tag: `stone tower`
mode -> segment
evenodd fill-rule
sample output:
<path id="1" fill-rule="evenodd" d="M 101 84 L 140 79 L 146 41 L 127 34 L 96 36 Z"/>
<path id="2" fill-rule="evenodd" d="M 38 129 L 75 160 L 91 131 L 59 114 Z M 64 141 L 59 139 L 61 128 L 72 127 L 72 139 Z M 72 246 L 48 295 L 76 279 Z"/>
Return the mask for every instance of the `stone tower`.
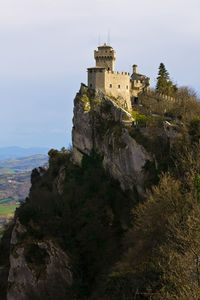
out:
<path id="1" fill-rule="evenodd" d="M 105 94 L 110 97 L 114 97 L 119 104 L 124 108 L 130 111 L 132 110 L 132 105 L 138 101 L 138 95 L 148 89 L 150 83 L 150 79 L 144 75 L 137 73 L 137 65 L 133 65 L 133 74 L 131 75 L 127 72 L 115 72 L 114 67 L 115 62 L 116 58 L 116 53 L 111 46 L 105 44 L 102 46 L 98 46 L 98 50 L 94 50 L 94 57 L 96 62 L 96 66 L 87 69 L 88 71 L 88 87 L 95 90 L 96 89 L 101 90 Z"/>
<path id="2" fill-rule="evenodd" d="M 100 67 L 104 68 L 109 71 L 114 71 L 114 65 L 116 58 L 116 53 L 111 46 L 104 44 L 103 46 L 99 46 L 98 48 L 99 49 L 94 51 L 94 57 L 96 61 L 96 67 Z"/>

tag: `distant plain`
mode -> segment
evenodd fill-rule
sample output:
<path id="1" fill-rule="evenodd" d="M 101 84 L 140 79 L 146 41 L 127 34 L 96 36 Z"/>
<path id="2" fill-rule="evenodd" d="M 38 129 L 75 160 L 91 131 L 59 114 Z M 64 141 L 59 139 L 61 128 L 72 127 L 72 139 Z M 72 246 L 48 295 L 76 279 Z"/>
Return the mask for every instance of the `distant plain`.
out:
<path id="1" fill-rule="evenodd" d="M 20 204 L 28 196 L 30 187 L 31 186 L 30 179 L 32 169 L 36 168 L 40 166 L 46 166 L 48 161 L 48 156 L 43 154 L 37 154 L 39 155 L 34 155 L 20 158 L 14 157 L 10 159 L 6 160 L 0 160 L 0 237 L 1 237 L 5 226 L 13 217 L 14 213 L 16 209 Z"/>

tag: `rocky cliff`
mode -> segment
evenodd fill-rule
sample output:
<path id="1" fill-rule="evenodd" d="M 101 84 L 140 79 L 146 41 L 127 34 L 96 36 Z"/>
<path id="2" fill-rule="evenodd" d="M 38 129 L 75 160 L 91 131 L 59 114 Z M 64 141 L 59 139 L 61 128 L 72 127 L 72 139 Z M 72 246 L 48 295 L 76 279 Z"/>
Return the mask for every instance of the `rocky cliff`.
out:
<path id="1" fill-rule="evenodd" d="M 154 105 L 165 107 L 162 114 L 152 113 L 153 106 L 146 95 L 146 104 L 137 105 L 135 113 L 123 109 L 117 99 L 107 97 L 100 92 L 91 90 L 81 84 L 81 88 L 74 101 L 73 136 L 73 150 L 49 150 L 49 167 L 34 169 L 31 176 L 31 186 L 29 197 L 16 211 L 14 220 L 8 227 L 0 244 L 0 299 L 17 300 L 118 300 L 125 299 L 150 300 L 175 299 L 199 299 L 199 273 L 198 256 L 200 245 L 199 228 L 200 204 L 200 160 L 199 156 L 200 118 L 199 102 L 193 104 L 193 109 L 189 111 L 192 101 L 185 112 L 185 121 L 176 120 L 178 107 L 170 108 L 166 120 L 167 103 L 155 100 Z"/>
<path id="2" fill-rule="evenodd" d="M 7 300 L 14 300 L 18 299 L 22 300 L 31 299 L 45 299 L 49 294 L 48 299 L 56 299 L 57 295 L 63 300 L 67 295 L 67 289 L 71 287 L 72 283 L 72 275 L 69 258 L 65 252 L 51 239 L 47 239 L 40 241 L 31 238 L 30 236 L 25 240 L 27 230 L 26 227 L 21 224 L 17 218 L 12 233 L 10 243 L 11 247 L 10 256 L 10 266 L 8 278 L 8 283 Z"/>
<path id="3" fill-rule="evenodd" d="M 6 246 L 9 250 L 6 257 L 7 264 L 3 263 L 4 258 L 0 258 L 0 265 L 5 269 L 2 299 L 6 296 L 8 300 L 53 299 L 88 299 L 110 299 L 107 283 L 113 267 L 120 258 L 125 248 L 123 244 L 124 235 L 131 224 L 130 216 L 133 209 L 145 194 L 145 185 L 149 178 L 148 166 L 153 167 L 155 158 L 145 145 L 149 143 L 149 138 L 140 143 L 141 135 L 137 139 L 138 129 L 133 127 L 134 121 L 133 115 L 122 108 L 116 99 L 107 97 L 100 92 L 91 90 L 82 84 L 74 100 L 74 112 L 72 138 L 73 144 L 73 152 L 67 151 L 60 152 L 56 150 L 49 151 L 49 169 L 34 169 L 31 176 L 32 185 L 29 197 L 23 205 L 17 210 L 14 223 L 10 229 L 10 236 Z"/>
<path id="4" fill-rule="evenodd" d="M 133 119 L 131 114 L 122 108 L 115 98 L 109 98 L 107 97 L 99 91 L 92 91 L 82 84 L 81 88 L 74 101 L 74 112 L 72 138 L 73 146 L 73 156 L 74 162 L 80 165 L 83 154 L 89 155 L 92 150 L 103 156 L 103 166 L 111 175 L 113 177 L 119 181 L 122 189 L 127 190 L 127 189 L 131 190 L 136 187 L 139 194 L 143 194 L 144 190 L 144 183 L 146 175 L 143 169 L 147 161 L 151 161 L 152 157 L 141 144 L 137 143 L 135 139 L 130 136 L 128 128 L 132 125 Z"/>

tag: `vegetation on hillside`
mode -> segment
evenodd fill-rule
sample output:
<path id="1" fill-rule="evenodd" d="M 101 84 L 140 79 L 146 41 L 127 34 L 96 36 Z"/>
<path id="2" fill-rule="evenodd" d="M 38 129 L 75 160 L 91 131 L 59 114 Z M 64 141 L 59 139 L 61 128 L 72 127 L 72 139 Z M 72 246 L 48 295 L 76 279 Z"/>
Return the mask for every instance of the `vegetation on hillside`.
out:
<path id="1" fill-rule="evenodd" d="M 8 199 L 8 202 L 14 202 L 24 200 L 28 195 L 30 187 L 30 177 L 32 169 L 40 166 L 41 165 L 47 164 L 49 158 L 45 155 L 36 155 L 32 156 L 23 158 L 6 160 L 0 161 L 0 205 L 3 204 L 1 201 L 2 200 Z M 3 202 L 6 204 L 6 201 Z"/>
<path id="2" fill-rule="evenodd" d="M 30 156 L 21 158 L 15 158 L 7 160 L 1 160 L 0 163 L 0 175 L 3 174 L 12 174 L 21 173 L 25 172 L 30 171 L 34 168 L 47 164 L 48 158 L 48 156 L 46 155 L 32 155 L 34 156 Z"/>
<path id="3" fill-rule="evenodd" d="M 136 197 L 132 194 L 123 192 L 120 188 L 118 183 L 107 175 L 102 166 L 102 157 L 93 152 L 90 156 L 85 156 L 80 167 L 74 165 L 71 161 L 71 156 L 70 152 L 64 150 L 61 152 L 52 149 L 49 153 L 49 169 L 45 170 L 41 169 L 39 173 L 36 168 L 32 173 L 31 180 L 32 184 L 30 196 L 22 206 L 17 209 L 16 216 L 19 217 L 20 222 L 26 226 L 27 232 L 24 236 L 25 240 L 32 237 L 35 240 L 41 240 L 47 237 L 52 238 L 58 242 L 64 250 L 71 254 L 73 263 L 74 284 L 72 288 L 74 299 L 88 299 L 98 288 L 98 281 L 105 281 L 105 276 L 120 257 L 122 252 L 122 238 L 124 234 L 130 226 L 131 222 L 130 215 L 131 210 L 137 203 Z M 63 192 L 59 196 L 56 186 L 56 179 L 61 169 L 65 171 L 65 180 L 62 188 Z"/>
<path id="4" fill-rule="evenodd" d="M 14 217 L 14 213 L 16 209 L 19 205 L 12 202 L 8 201 L 8 199 L 5 199 L 1 201 L 5 201 L 2 203 L 0 203 L 0 238 L 1 238 L 5 229 L 6 224 Z M 4 204 L 5 203 L 7 204 Z"/>
<path id="5" fill-rule="evenodd" d="M 27 157 L 15 159 L 3 160 L 0 161 L 0 237 L 1 237 L 5 224 L 13 217 L 15 209 L 18 206 L 19 202 L 24 200 L 28 195 L 30 189 L 31 183 L 30 184 L 31 171 L 32 169 L 41 165 L 47 164 L 48 158 L 46 155 L 35 155 Z"/>
<path id="6" fill-rule="evenodd" d="M 131 299 L 142 300 L 186 300 L 191 299 L 198 300 L 200 293 L 200 176 L 200 107 L 194 93 L 185 87 L 176 91 L 176 96 L 173 100 L 165 99 L 154 92 L 141 96 L 139 104 L 135 108 L 134 117 L 137 123 L 128 129 L 131 136 L 146 148 L 148 152 L 154 154 L 154 162 L 147 161 L 143 171 L 147 173 L 146 192 L 146 199 L 140 199 L 134 186 L 132 191 L 122 191 L 118 183 L 109 176 L 102 167 L 103 158 L 93 151 L 90 156 L 84 156 L 81 167 L 76 166 L 72 163 L 70 151 L 64 149 L 60 152 L 52 149 L 49 153 L 49 168 L 34 169 L 31 176 L 32 185 L 29 197 L 17 210 L 16 215 L 22 224 L 26 226 L 27 232 L 23 234 L 24 241 L 30 240 L 39 241 L 49 238 L 58 243 L 71 257 L 73 276 L 73 285 L 70 291 L 69 299 L 92 300 L 127 300 Z M 157 135 L 166 119 L 177 134 L 172 143 L 169 138 Z M 0 250 L 9 248 L 9 231 L 7 231 Z M 5 292 L 5 272 L 0 276 L 1 290 Z M 5 258 L 5 252 L 0 251 L 0 263 L 8 261 L 8 254 Z M 121 128 L 112 122 L 115 134 L 120 133 Z M 64 173 L 64 183 L 59 182 L 58 178 Z M 141 133 L 150 128 L 148 137 Z M 100 134 L 104 134 L 105 128 L 101 128 Z M 34 257 L 37 257 L 37 249 L 34 249 Z"/>

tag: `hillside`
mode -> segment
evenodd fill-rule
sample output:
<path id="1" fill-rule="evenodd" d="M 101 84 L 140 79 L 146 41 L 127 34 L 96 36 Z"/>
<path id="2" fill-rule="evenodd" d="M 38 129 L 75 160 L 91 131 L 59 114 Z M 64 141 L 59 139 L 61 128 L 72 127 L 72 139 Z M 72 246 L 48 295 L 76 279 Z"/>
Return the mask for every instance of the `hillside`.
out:
<path id="1" fill-rule="evenodd" d="M 0 245 L 0 285 L 1 299 L 35 299 L 126 300 L 130 299 L 145 300 L 178 300 L 199 299 L 200 289 L 199 259 L 200 243 L 200 227 L 199 223 L 200 213 L 200 107 L 197 99 L 186 90 L 178 90 L 176 100 L 169 100 L 153 92 L 143 95 L 133 107 L 133 111 L 129 112 L 122 108 L 116 99 L 108 97 L 99 92 L 95 92 L 82 85 L 74 100 L 73 139 L 73 151 L 49 150 L 49 168 L 33 169 L 31 177 L 31 187 L 29 196 L 23 204 L 17 209 L 14 223 L 7 228 Z"/>
<path id="2" fill-rule="evenodd" d="M 21 173 L 25 172 L 30 171 L 34 168 L 38 166 L 42 166 L 47 163 L 47 155 L 32 155 L 32 156 L 16 158 L 14 158 L 7 160 L 0 160 L 0 175 L 5 174 L 14 174 Z"/>
<path id="3" fill-rule="evenodd" d="M 47 164 L 47 159 L 48 159 L 46 155 L 36 155 L 17 159 L 4 160 L 0 161 L 0 237 L 3 230 L 4 225 L 12 218 L 15 210 L 19 205 L 20 202 L 24 200 L 28 196 L 31 184 L 30 179 L 32 169 Z"/>
<path id="4" fill-rule="evenodd" d="M 48 148 L 40 147 L 24 148 L 20 147 L 13 146 L 9 147 L 0 147 L 0 160 L 7 160 L 13 158 L 18 158 L 31 156 L 40 154 L 47 155 L 49 149 Z"/>
<path id="5" fill-rule="evenodd" d="M 12 200 L 24 200 L 28 195 L 30 187 L 30 177 L 32 169 L 47 164 L 47 155 L 36 155 L 32 156 L 23 158 L 6 160 L 0 161 L 0 201 L 7 199 Z"/>

